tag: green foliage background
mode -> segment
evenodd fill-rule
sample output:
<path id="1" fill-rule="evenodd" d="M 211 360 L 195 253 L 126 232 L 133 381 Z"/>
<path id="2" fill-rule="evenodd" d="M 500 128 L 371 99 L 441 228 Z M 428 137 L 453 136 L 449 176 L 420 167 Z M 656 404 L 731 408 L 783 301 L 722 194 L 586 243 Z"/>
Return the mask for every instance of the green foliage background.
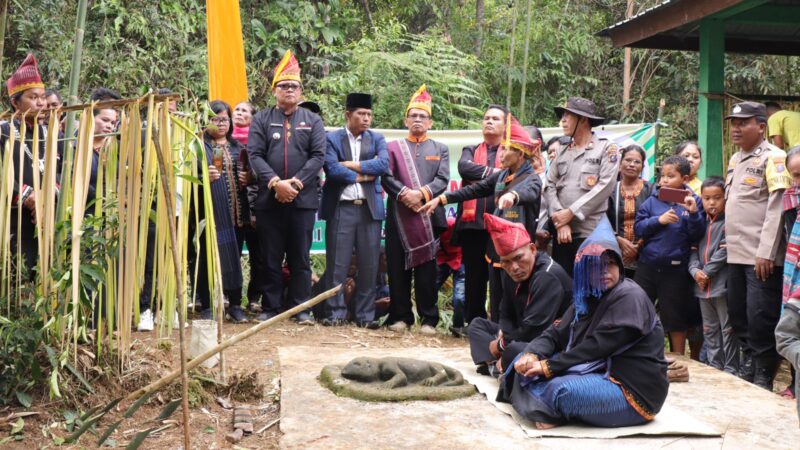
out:
<path id="1" fill-rule="evenodd" d="M 612 49 L 608 41 L 593 34 L 623 18 L 627 0 L 328 0 L 240 0 L 251 100 L 259 107 L 269 106 L 272 69 L 287 48 L 295 51 L 302 65 L 306 97 L 321 103 L 328 125 L 341 125 L 344 94 L 354 90 L 368 91 L 376 96 L 375 126 L 398 127 L 409 95 L 422 83 L 427 83 L 435 100 L 434 119 L 436 128 L 462 128 L 478 125 L 481 110 L 489 103 L 506 103 L 508 77 L 512 77 L 512 111 L 527 122 L 547 127 L 557 124 L 551 108 L 572 94 L 593 98 L 609 120 L 654 121 L 660 97 L 667 100 L 665 121 L 671 126 L 662 133 L 661 155 L 678 141 L 695 136 L 698 68 L 697 53 L 634 50 L 631 113 L 624 118 L 622 100 L 623 50 Z M 206 28 L 204 2 L 197 0 L 90 0 L 83 62 L 81 95 L 84 99 L 95 86 L 109 86 L 130 97 L 156 87 L 168 87 L 190 98 L 204 99 L 207 95 Z M 66 91 L 74 32 L 77 0 L 10 1 L 2 80 L 30 50 L 36 53 L 48 85 Z M 797 58 L 728 54 L 726 61 L 726 88 L 730 93 L 788 95 L 797 94 L 792 74 L 800 68 Z M 522 71 L 526 10 L 530 4 L 532 17 L 527 78 Z M 513 16 L 518 17 L 515 33 L 515 64 L 508 66 Z M 522 82 L 528 83 L 524 112 L 519 110 Z M 660 1 L 636 0 L 635 13 Z M 484 3 L 483 27 L 476 20 L 476 5 Z M 483 40 L 478 53 L 477 37 Z"/>

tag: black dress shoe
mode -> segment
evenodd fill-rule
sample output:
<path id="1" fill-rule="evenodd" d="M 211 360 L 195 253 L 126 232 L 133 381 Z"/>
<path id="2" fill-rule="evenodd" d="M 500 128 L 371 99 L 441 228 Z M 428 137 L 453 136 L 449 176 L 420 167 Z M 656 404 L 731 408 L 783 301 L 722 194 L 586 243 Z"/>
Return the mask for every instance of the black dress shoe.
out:
<path id="1" fill-rule="evenodd" d="M 341 319 L 337 319 L 325 318 L 320 321 L 321 325 L 328 327 L 335 327 L 344 325 L 345 321 Z"/>
<path id="2" fill-rule="evenodd" d="M 231 321 L 238 323 L 246 323 L 249 321 L 246 315 L 241 306 L 236 305 L 229 307 L 228 311 L 228 315 Z"/>
<path id="3" fill-rule="evenodd" d="M 272 312 L 263 312 L 254 318 L 254 321 L 259 322 L 263 322 L 268 320 L 278 315 Z"/>
<path id="4" fill-rule="evenodd" d="M 359 328 L 364 328 L 372 330 L 377 330 L 380 326 L 380 324 L 376 321 L 361 321 L 356 324 Z"/>
<path id="5" fill-rule="evenodd" d="M 741 350 L 740 358 L 739 373 L 739 377 L 744 380 L 752 383 L 754 381 L 755 373 L 755 368 L 752 356 L 752 353 L 748 350 Z"/>
<path id="6" fill-rule="evenodd" d="M 774 391 L 773 390 L 773 379 L 774 367 L 764 367 L 757 365 L 755 369 L 753 384 L 770 392 Z"/>
<path id="7" fill-rule="evenodd" d="M 292 318 L 300 325 L 314 325 L 315 323 L 314 319 L 313 319 L 309 313 L 305 312 L 302 312 L 297 314 Z"/>

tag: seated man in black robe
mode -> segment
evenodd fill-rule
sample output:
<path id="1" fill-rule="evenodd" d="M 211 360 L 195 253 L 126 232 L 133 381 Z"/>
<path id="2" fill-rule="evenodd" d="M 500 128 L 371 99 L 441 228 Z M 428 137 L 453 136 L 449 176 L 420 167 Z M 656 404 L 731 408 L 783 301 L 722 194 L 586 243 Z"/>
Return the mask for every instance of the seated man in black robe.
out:
<path id="1" fill-rule="evenodd" d="M 470 351 L 479 373 L 498 375 L 530 342 L 561 317 L 571 303 L 572 295 L 571 280 L 564 269 L 545 253 L 538 253 L 523 224 L 511 222 L 490 214 L 484 214 L 484 222 L 499 257 L 502 268 L 503 297 L 500 304 L 499 322 L 495 323 L 483 318 L 475 318 L 469 325 Z"/>
<path id="2" fill-rule="evenodd" d="M 634 281 L 624 278 L 621 252 L 607 219 L 603 219 L 595 230 L 580 247 L 576 259 L 573 285 L 574 303 L 565 313 L 558 324 L 550 327 L 528 345 L 504 374 L 498 400 L 509 401 L 520 415 L 534 422 L 538 428 L 548 428 L 574 421 L 602 427 L 618 427 L 644 424 L 653 419 L 662 408 L 668 392 L 667 365 L 664 356 L 664 333 L 653 306 L 645 292 Z"/>

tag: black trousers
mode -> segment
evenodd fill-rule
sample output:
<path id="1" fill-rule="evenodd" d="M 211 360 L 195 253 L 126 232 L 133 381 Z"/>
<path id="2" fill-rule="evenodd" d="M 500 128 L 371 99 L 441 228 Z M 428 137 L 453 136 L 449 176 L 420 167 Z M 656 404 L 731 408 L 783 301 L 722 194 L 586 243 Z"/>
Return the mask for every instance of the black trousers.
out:
<path id="1" fill-rule="evenodd" d="M 263 276 L 265 270 L 261 246 L 259 241 L 257 229 L 246 223 L 243 227 L 236 229 L 238 245 L 241 253 L 245 243 L 247 244 L 250 270 L 250 279 L 247 288 L 247 295 L 248 303 L 256 303 L 261 304 L 266 297 L 265 290 L 265 280 Z"/>
<path id="2" fill-rule="evenodd" d="M 437 268 L 436 259 L 431 260 L 411 269 L 405 270 L 405 251 L 400 240 L 398 231 L 393 225 L 393 221 L 387 220 L 386 236 L 385 240 L 390 298 L 389 317 L 387 323 L 404 322 L 409 325 L 414 324 L 414 317 L 412 309 L 411 295 L 412 277 L 414 285 L 416 309 L 423 325 L 437 326 L 439 320 L 438 299 L 438 293 L 436 289 Z"/>
<path id="3" fill-rule="evenodd" d="M 485 258 L 488 234 L 485 230 L 464 230 L 459 232 L 459 239 L 462 251 L 462 260 L 465 271 L 465 317 L 466 323 L 471 323 L 474 318 L 487 318 L 486 309 L 487 285 L 489 277 L 489 266 Z"/>
<path id="4" fill-rule="evenodd" d="M 146 245 L 146 249 L 144 271 L 144 277 L 139 299 L 140 307 L 140 311 L 144 311 L 152 308 L 153 284 L 155 248 L 156 226 L 154 222 L 148 220 L 148 235 Z"/>
<path id="5" fill-rule="evenodd" d="M 285 257 L 288 264 L 291 277 L 288 293 L 288 303 L 291 308 L 309 299 L 311 286 L 310 250 L 316 211 L 309 209 L 300 209 L 289 206 L 281 206 L 267 211 L 256 211 L 258 236 L 266 269 L 264 275 L 266 301 L 261 305 L 265 313 L 278 313 L 281 307 L 283 284 L 282 266 Z"/>
<path id="6" fill-rule="evenodd" d="M 666 332 L 676 332 L 685 331 L 702 325 L 702 318 L 698 299 L 693 295 L 692 286 L 692 280 L 687 269 L 661 268 L 639 263 L 635 275 L 634 281 L 641 286 L 652 302 L 656 304 L 663 327 Z"/>
<path id="7" fill-rule="evenodd" d="M 499 320 L 500 310 L 500 306 L 503 296 L 502 275 L 504 271 L 502 268 L 496 267 L 490 265 L 489 270 L 490 310 L 490 321 L 497 323 Z"/>
<path id="8" fill-rule="evenodd" d="M 774 272 L 765 282 L 757 279 L 753 265 L 729 264 L 728 295 L 728 310 L 731 324 L 740 340 L 743 348 L 751 351 L 755 362 L 760 365 L 768 366 L 777 362 L 778 357 L 774 332 L 780 317 L 782 298 L 782 285 L 783 267 L 774 266 Z"/>
<path id="9" fill-rule="evenodd" d="M 479 318 L 470 324 L 468 330 L 471 356 L 475 364 L 487 363 L 488 364 L 496 360 L 489 350 L 489 346 L 490 342 L 496 339 L 500 330 L 498 324 L 486 319 Z M 506 345 L 506 347 L 502 354 L 502 366 L 504 369 L 508 367 L 516 356 L 524 350 L 528 343 L 520 341 L 512 341 Z"/>
<path id="10" fill-rule="evenodd" d="M 366 203 L 359 205 L 344 201 L 339 203 L 333 217 L 326 222 L 326 283 L 328 289 L 344 282 L 347 277 L 354 251 L 356 256 L 357 277 L 356 290 L 350 309 L 352 319 L 358 323 L 373 321 L 375 317 L 375 284 L 372 280 L 377 280 L 380 251 L 381 222 L 374 220 Z M 345 300 L 344 292 L 340 291 L 337 295 L 325 302 L 325 317 L 329 319 L 343 320 L 347 319 L 348 307 Z"/>
<path id="11" fill-rule="evenodd" d="M 573 275 L 574 264 L 576 255 L 580 246 L 585 240 L 585 238 L 577 238 L 573 236 L 572 243 L 557 243 L 557 234 L 553 234 L 552 259 L 562 266 L 571 278 Z"/>

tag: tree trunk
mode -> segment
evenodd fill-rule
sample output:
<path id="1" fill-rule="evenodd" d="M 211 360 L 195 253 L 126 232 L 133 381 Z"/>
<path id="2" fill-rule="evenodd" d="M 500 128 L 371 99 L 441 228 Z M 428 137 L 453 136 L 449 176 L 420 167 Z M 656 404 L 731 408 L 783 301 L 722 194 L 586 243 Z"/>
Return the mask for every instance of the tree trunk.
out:
<path id="1" fill-rule="evenodd" d="M 630 102 L 631 86 L 631 48 L 627 46 L 624 50 L 624 63 L 623 86 L 623 121 L 631 112 Z M 633 13 L 633 0 L 627 0 L 626 19 L 630 18 Z"/>
<path id="2" fill-rule="evenodd" d="M 485 5 L 485 0 L 476 0 L 476 24 L 478 31 L 475 48 L 475 54 L 477 58 L 481 57 L 483 39 L 484 27 Z"/>
<path id="3" fill-rule="evenodd" d="M 364 7 L 366 14 L 367 18 L 371 28 L 374 28 L 374 23 L 371 12 L 369 4 L 369 0 L 362 0 L 362 3 Z"/>
<path id="4" fill-rule="evenodd" d="M 512 1 L 510 5 L 512 17 L 512 25 L 510 47 L 509 51 L 508 82 L 507 89 L 506 108 L 510 110 L 511 106 L 511 102 L 513 82 L 511 72 L 514 67 L 514 58 L 516 25 L 517 22 L 516 17 L 516 9 L 514 4 Z"/>

